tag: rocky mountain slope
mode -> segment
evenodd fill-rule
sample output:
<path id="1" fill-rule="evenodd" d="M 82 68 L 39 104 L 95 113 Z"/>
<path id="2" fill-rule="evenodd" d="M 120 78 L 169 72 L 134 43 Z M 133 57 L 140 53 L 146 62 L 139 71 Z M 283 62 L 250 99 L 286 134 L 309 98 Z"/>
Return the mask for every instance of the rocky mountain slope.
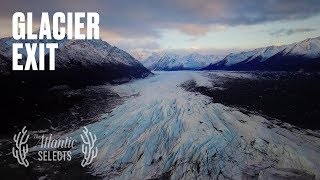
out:
<path id="1" fill-rule="evenodd" d="M 12 43 L 17 42 L 17 41 L 11 38 L 4 38 L 0 40 L 0 54 L 1 62 L 0 67 L 1 77 L 5 76 L 9 76 L 27 79 L 27 80 L 38 79 L 53 81 L 56 83 L 64 82 L 63 83 L 80 81 L 89 83 L 94 82 L 105 81 L 103 82 L 126 81 L 135 78 L 139 78 L 144 77 L 150 74 L 150 71 L 128 53 L 101 40 L 70 40 L 64 39 L 60 41 L 52 40 L 22 40 L 18 42 L 25 43 L 59 42 L 59 47 L 55 53 L 56 56 L 55 61 L 56 71 L 36 72 L 11 72 L 12 47 Z M 23 60 L 19 63 L 23 64 L 26 57 L 26 53 L 24 49 L 20 52 L 23 54 Z M 46 51 L 46 61 L 48 61 L 49 54 Z"/>

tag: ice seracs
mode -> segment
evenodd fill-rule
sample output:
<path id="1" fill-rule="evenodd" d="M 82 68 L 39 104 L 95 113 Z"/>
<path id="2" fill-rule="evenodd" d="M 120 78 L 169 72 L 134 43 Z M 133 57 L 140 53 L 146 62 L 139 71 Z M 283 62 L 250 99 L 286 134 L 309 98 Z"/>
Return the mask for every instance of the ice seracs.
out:
<path id="1" fill-rule="evenodd" d="M 292 178 L 296 176 L 301 179 L 320 178 L 319 144 L 320 145 L 319 133 L 295 128 L 285 123 L 280 126 L 258 115 L 244 113 L 235 108 L 227 107 L 221 104 L 212 103 L 209 97 L 197 93 L 184 90 L 180 85 L 185 82 L 192 80 L 196 82 L 197 86 L 207 86 L 211 84 L 207 73 L 214 73 L 219 77 L 214 81 L 221 82 L 223 77 L 236 78 L 251 78 L 250 74 L 229 72 L 204 72 L 181 71 L 177 72 L 159 72 L 154 76 L 113 87 L 113 90 L 121 96 L 130 97 L 126 102 L 113 110 L 110 114 L 106 114 L 100 121 L 87 126 L 90 132 L 97 135 L 96 145 L 99 151 L 91 166 L 91 172 L 106 179 L 238 179 L 246 179 L 262 177 L 271 178 L 278 174 Z M 64 136 L 78 137 L 83 132 L 81 128 Z M 81 154 L 81 146 L 79 145 L 73 150 Z"/>

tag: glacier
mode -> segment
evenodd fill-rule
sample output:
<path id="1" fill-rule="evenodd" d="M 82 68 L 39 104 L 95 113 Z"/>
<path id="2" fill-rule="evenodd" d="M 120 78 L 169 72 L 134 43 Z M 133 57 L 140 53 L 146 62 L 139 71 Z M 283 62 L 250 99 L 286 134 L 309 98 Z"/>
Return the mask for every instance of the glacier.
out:
<path id="1" fill-rule="evenodd" d="M 249 75 L 245 75 L 235 72 L 218 72 L 179 71 L 175 72 L 155 72 L 154 76 L 111 87 L 120 96 L 128 98 L 125 103 L 117 107 L 110 113 L 103 116 L 100 121 L 87 125 L 88 130 L 97 136 L 96 146 L 98 147 L 98 154 L 90 167 L 90 173 L 108 179 L 151 179 L 155 178 L 172 179 L 272 179 L 276 177 L 320 179 L 320 134 L 316 131 L 281 127 L 263 117 L 253 114 L 245 114 L 238 109 L 211 102 L 210 98 L 195 92 L 188 92 L 181 87 L 182 83 L 193 79 L 199 86 L 207 86 L 211 83 L 208 74 L 214 73 L 222 77 L 231 77 L 254 78 Z M 62 136 L 80 137 L 83 129 L 81 128 L 72 132 L 68 132 Z M 80 156 L 82 146 L 78 145 L 73 149 Z M 290 124 L 285 123 L 286 127 L 291 127 Z"/>

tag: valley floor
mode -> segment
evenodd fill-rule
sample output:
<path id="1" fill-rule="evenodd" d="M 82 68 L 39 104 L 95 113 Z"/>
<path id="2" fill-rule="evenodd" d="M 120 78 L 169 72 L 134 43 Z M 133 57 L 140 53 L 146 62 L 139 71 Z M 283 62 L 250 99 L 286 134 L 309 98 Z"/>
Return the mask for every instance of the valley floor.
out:
<path id="1" fill-rule="evenodd" d="M 270 121 L 259 115 L 248 112 L 245 113 L 236 108 L 228 107 L 219 103 L 213 103 L 211 98 L 194 91 L 187 91 L 182 85 L 191 80 L 201 87 L 211 86 L 210 72 L 201 72 L 181 71 L 179 72 L 155 72 L 155 76 L 112 87 L 113 91 L 124 97 L 131 97 L 100 120 L 87 126 L 90 131 L 97 135 L 97 146 L 99 152 L 90 169 L 92 175 L 105 178 L 124 179 L 151 179 L 156 178 L 165 179 L 169 178 L 176 179 L 211 179 L 215 178 L 222 179 L 274 179 L 278 178 L 291 179 L 320 179 L 320 133 L 316 130 L 304 130 L 285 123 L 279 124 L 277 120 Z M 226 72 L 216 72 L 216 78 L 231 77 L 252 78 L 251 74 Z M 82 133 L 82 128 L 65 135 L 77 137 Z M 81 147 L 79 146 L 75 149 L 80 152 Z"/>
<path id="2" fill-rule="evenodd" d="M 77 144 L 72 151 L 79 156 L 69 163 L 36 162 L 32 155 L 38 147 L 30 147 L 28 158 L 30 162 L 30 168 L 25 168 L 18 164 L 11 154 L 12 142 L 11 137 L 0 141 L 1 145 L 0 153 L 1 157 L 0 169 L 2 174 L 7 175 L 9 179 L 19 179 L 32 176 L 39 178 L 59 179 L 67 177 L 81 179 L 89 178 L 122 179 L 263 179 L 320 179 L 320 132 L 315 127 L 314 130 L 299 128 L 276 119 L 265 116 L 263 112 L 250 111 L 260 109 L 246 109 L 237 101 L 224 101 L 216 90 L 227 88 L 222 84 L 230 84 L 226 79 L 249 80 L 257 77 L 252 73 L 219 71 L 213 72 L 177 71 L 179 72 L 157 72 L 153 75 L 146 78 L 119 85 L 108 85 L 88 87 L 83 90 L 67 90 L 68 94 L 86 95 L 80 102 L 60 115 L 56 113 L 55 117 L 60 117 L 65 127 L 63 132 L 54 134 L 59 137 L 74 137 L 77 141 L 81 142 L 82 125 L 86 124 L 89 131 L 97 136 L 96 145 L 98 149 L 98 155 L 87 168 L 81 168 L 81 143 Z M 89 113 L 96 117 L 94 121 L 72 125 L 68 118 L 70 114 L 76 114 L 79 119 Z M 232 93 L 228 95 L 238 98 L 237 94 Z M 247 96 L 243 101 L 249 100 Z"/>

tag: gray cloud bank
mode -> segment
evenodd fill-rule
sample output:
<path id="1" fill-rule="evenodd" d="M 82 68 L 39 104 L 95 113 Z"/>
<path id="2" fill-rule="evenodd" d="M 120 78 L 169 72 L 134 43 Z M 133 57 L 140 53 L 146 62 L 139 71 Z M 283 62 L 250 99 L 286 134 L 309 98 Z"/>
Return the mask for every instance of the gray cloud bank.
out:
<path id="1" fill-rule="evenodd" d="M 176 30 L 184 34 L 197 38 L 205 35 L 209 32 L 215 32 L 224 31 L 230 26 L 262 24 L 267 22 L 297 20 L 305 19 L 320 14 L 320 0 L 207 0 L 58 0 L 52 1 L 26 0 L 10 0 L 1 3 L 0 10 L 0 24 L 4 26 L 1 28 L 0 35 L 3 36 L 10 34 L 11 30 L 11 17 L 14 12 L 33 12 L 35 20 L 39 22 L 40 12 L 47 12 L 51 13 L 58 12 L 98 12 L 100 15 L 100 34 L 101 38 L 130 52 L 136 54 L 147 54 L 162 49 L 157 41 L 162 36 L 161 30 Z M 315 30 L 307 27 L 298 29 L 280 29 L 268 33 L 274 37 L 285 36 L 301 32 L 310 32 Z M 203 52 L 204 53 L 213 51 L 219 54 L 224 54 L 231 51 L 211 48 L 205 49 L 175 49 L 172 47 L 171 49 L 178 52 L 191 51 Z"/>
<path id="2" fill-rule="evenodd" d="M 201 35 L 205 34 L 209 26 L 214 24 L 230 26 L 256 24 L 267 22 L 282 20 L 286 20 L 303 19 L 320 13 L 320 0 L 314 0 L 242 0 L 186 0 L 108 0 L 104 1 L 96 0 L 67 0 L 47 1 L 27 0 L 29 1 L 17 0 L 11 0 L 1 3 L 0 17 L 11 17 L 14 12 L 19 11 L 25 12 L 31 11 L 39 15 L 42 12 L 53 12 L 60 11 L 64 12 L 71 11 L 92 11 L 99 12 L 102 17 L 102 26 L 125 37 L 137 37 L 141 36 L 160 37 L 158 29 L 176 29 L 188 34 Z"/>
<path id="3" fill-rule="evenodd" d="M 283 36 L 287 36 L 298 33 L 309 32 L 315 31 L 317 29 L 311 28 L 298 28 L 294 29 L 280 29 L 270 33 L 270 35 L 277 37 Z"/>

